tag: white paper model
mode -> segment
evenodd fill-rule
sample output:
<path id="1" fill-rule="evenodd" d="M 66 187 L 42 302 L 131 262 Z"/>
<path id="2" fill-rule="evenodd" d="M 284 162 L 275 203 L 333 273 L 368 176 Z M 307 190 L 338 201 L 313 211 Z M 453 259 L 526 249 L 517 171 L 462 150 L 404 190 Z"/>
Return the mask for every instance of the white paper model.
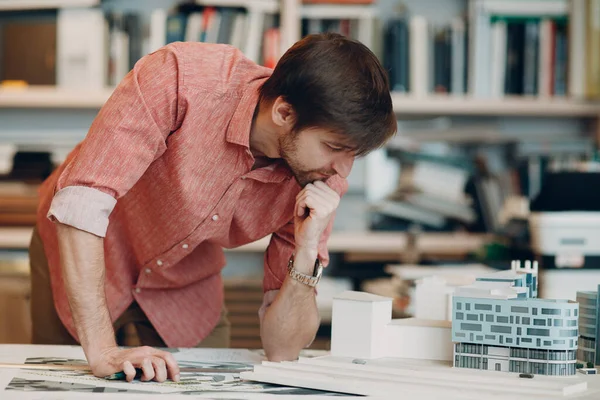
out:
<path id="1" fill-rule="evenodd" d="M 392 299 L 361 292 L 347 291 L 334 298 L 332 321 L 332 341 L 331 352 L 332 356 L 357 358 L 362 359 L 373 359 L 385 357 L 406 358 L 432 360 L 452 360 L 453 352 L 453 346 L 451 341 L 450 322 L 446 321 L 425 320 L 413 318 L 392 320 Z"/>
<path id="2" fill-rule="evenodd" d="M 452 321 L 452 297 L 456 287 L 448 285 L 447 281 L 444 277 L 436 276 L 421 278 L 415 282 L 416 285 L 414 299 L 415 299 L 414 318 L 447 321 Z"/>

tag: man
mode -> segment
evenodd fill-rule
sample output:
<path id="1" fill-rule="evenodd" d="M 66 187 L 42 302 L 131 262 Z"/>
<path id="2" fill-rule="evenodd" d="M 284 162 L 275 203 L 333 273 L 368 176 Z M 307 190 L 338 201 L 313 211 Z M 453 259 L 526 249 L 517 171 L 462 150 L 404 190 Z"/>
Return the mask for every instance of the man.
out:
<path id="1" fill-rule="evenodd" d="M 384 144 L 396 130 L 386 74 L 374 55 L 363 45 L 333 33 L 306 37 L 287 51 L 273 71 L 252 63 L 231 46 L 175 42 L 143 58 L 120 84 L 96 117 L 86 138 L 43 185 L 37 227 L 31 242 L 33 343 L 81 344 L 95 376 L 105 376 L 122 370 L 131 381 L 137 367 L 143 370 L 142 380 L 179 380 L 179 368 L 170 353 L 149 347 L 119 349 L 115 336 L 125 324 L 134 324 L 141 343 L 148 346 L 189 347 L 196 346 L 227 347 L 229 339 L 220 272 L 225 263 L 223 248 L 237 247 L 273 233 L 264 262 L 264 301 L 260 313 L 262 342 L 269 360 L 291 360 L 312 341 L 319 324 L 314 288 L 322 265 L 328 262 L 326 243 L 354 158 Z"/>

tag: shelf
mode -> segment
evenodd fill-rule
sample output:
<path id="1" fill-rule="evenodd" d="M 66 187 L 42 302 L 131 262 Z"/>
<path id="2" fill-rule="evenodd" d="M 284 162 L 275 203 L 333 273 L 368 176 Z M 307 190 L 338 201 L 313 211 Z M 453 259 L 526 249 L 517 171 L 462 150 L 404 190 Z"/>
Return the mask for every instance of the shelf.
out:
<path id="1" fill-rule="evenodd" d="M 258 10 L 266 12 L 274 13 L 279 10 L 279 2 L 276 0 L 195 0 L 196 4 L 208 6 L 221 7 L 234 7 L 245 8 L 254 10 Z"/>
<path id="2" fill-rule="evenodd" d="M 408 235 L 403 232 L 360 232 L 342 231 L 332 233 L 327 244 L 330 252 L 378 254 L 395 254 L 399 255 L 405 251 L 408 243 Z M 418 251 L 426 254 L 463 255 L 475 251 L 488 241 L 489 237 L 483 234 L 435 233 L 426 233 L 418 235 L 417 246 Z M 260 240 L 228 251 L 235 252 L 261 252 L 265 250 L 270 240 L 270 235 Z"/>
<path id="3" fill-rule="evenodd" d="M 332 232 L 328 244 L 329 252 L 363 253 L 376 254 L 380 253 L 391 254 L 401 254 L 407 246 L 407 235 L 403 232 L 356 232 L 345 231 L 341 232 Z M 417 247 L 420 252 L 428 254 L 453 254 L 460 255 L 475 251 L 488 241 L 489 237 L 483 234 L 439 233 L 425 233 L 418 236 Z M 32 228 L 22 228 L 0 227 L 0 249 L 28 249 Z M 225 250 L 229 252 L 264 252 L 270 240 L 270 235 L 260 240 L 234 249 Z"/>
<path id="4" fill-rule="evenodd" d="M 301 6 L 301 14 L 303 18 L 326 19 L 353 19 L 374 18 L 377 14 L 377 9 L 372 5 L 351 5 L 329 4 L 306 4 Z"/>
<path id="5" fill-rule="evenodd" d="M 33 228 L 25 227 L 0 227 L 0 249 L 13 249 L 24 250 L 28 249 L 31 238 L 33 232 Z"/>
<path id="6" fill-rule="evenodd" d="M 48 86 L 34 86 L 26 88 L 10 88 L 0 89 L 0 108 L 50 108 L 85 109 L 100 109 L 110 96 L 113 90 L 112 88 L 108 88 L 100 90 L 86 90 L 64 89 Z"/>
<path id="7" fill-rule="evenodd" d="M 426 97 L 416 97 L 400 93 L 392 93 L 392 97 L 394 110 L 397 115 L 449 115 L 480 116 L 520 116 L 543 117 L 600 117 L 600 102 L 592 102 L 557 98 L 555 99 L 546 99 L 511 97 L 499 99 L 478 99 L 467 96 L 463 97 L 440 95 L 434 95 Z"/>
<path id="8" fill-rule="evenodd" d="M 420 98 L 398 93 L 392 93 L 394 110 L 397 115 L 452 116 L 501 116 L 546 117 L 587 117 L 596 118 L 600 117 L 600 103 L 563 99 L 541 99 L 508 97 L 503 99 L 479 99 L 468 97 L 455 97 L 439 95 Z M 26 88 L 6 88 L 0 89 L 0 108 L 50 108 L 99 109 L 111 95 L 113 88 L 108 88 L 99 90 L 71 89 L 64 89 L 48 86 L 33 86 Z"/>
<path id="9" fill-rule="evenodd" d="M 100 0 L 0 0 L 0 11 L 11 10 L 24 10 L 47 9 L 51 9 L 73 7 L 91 7 L 99 4 Z"/>

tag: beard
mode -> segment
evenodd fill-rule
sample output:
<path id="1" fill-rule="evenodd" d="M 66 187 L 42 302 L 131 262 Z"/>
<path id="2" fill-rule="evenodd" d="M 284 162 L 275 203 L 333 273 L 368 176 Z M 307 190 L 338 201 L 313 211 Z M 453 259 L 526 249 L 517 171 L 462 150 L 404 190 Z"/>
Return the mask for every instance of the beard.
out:
<path id="1" fill-rule="evenodd" d="M 309 184 L 318 180 L 324 181 L 331 176 L 335 175 L 335 171 L 326 171 L 315 169 L 308 169 L 299 162 L 297 140 L 296 134 L 290 132 L 279 139 L 281 157 L 285 162 L 291 171 L 295 179 L 302 188 Z"/>

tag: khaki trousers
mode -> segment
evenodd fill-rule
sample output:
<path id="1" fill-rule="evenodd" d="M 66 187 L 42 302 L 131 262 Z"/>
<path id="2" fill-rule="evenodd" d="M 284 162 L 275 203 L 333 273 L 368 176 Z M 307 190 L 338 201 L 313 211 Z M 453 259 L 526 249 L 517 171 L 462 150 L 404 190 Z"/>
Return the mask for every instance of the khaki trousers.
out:
<path id="1" fill-rule="evenodd" d="M 35 228 L 31 241 L 29 250 L 31 273 L 31 307 L 32 329 L 32 344 L 74 345 L 78 344 L 61 322 L 54 305 L 48 265 L 41 239 Z M 145 345 L 155 347 L 166 347 L 165 343 L 158 334 L 138 304 L 134 302 L 113 324 L 118 345 L 123 346 L 134 346 Z M 230 323 L 227 318 L 227 309 L 223 307 L 220 319 L 210 335 L 200 342 L 196 347 L 213 348 L 227 348 L 230 344 Z"/>

